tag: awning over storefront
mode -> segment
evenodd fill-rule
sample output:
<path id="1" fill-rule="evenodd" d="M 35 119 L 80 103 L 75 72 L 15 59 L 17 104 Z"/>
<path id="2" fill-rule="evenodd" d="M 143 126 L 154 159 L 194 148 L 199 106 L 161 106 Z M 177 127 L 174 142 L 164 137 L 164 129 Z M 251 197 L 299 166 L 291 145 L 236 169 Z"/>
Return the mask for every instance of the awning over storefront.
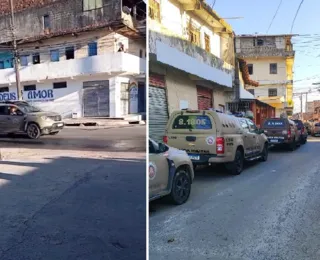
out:
<path id="1" fill-rule="evenodd" d="M 237 102 L 227 103 L 227 110 L 228 110 L 233 113 L 243 112 L 245 113 L 248 111 L 252 111 L 253 115 L 253 120 L 259 128 L 266 118 L 274 117 L 275 115 L 275 108 L 273 107 L 269 104 L 262 102 L 257 99 L 241 99 Z"/>
<path id="2" fill-rule="evenodd" d="M 239 90 L 240 92 L 240 99 L 250 100 L 254 100 L 255 99 L 254 95 L 253 95 L 248 91 L 246 90 L 242 87 L 241 86 Z"/>
<path id="3" fill-rule="evenodd" d="M 260 102 L 266 103 L 275 108 L 282 109 L 284 108 L 284 97 L 280 96 L 277 96 L 273 97 L 260 97 L 258 98 Z"/>

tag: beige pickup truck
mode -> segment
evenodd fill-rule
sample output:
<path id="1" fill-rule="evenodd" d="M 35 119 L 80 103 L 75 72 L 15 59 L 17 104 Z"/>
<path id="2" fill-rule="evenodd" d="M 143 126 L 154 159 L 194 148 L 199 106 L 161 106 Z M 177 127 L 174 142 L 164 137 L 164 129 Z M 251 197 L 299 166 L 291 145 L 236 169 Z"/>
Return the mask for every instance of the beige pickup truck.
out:
<path id="1" fill-rule="evenodd" d="M 263 131 L 259 130 L 251 120 L 245 118 L 241 118 L 209 110 L 180 110 L 172 113 L 167 124 L 164 138 L 164 142 L 173 147 L 186 151 L 192 161 L 194 166 L 208 164 L 224 164 L 230 173 L 236 175 L 241 173 L 243 169 L 244 161 L 259 160 L 266 161 L 268 157 L 268 140 Z"/>
<path id="2" fill-rule="evenodd" d="M 194 173 L 192 163 L 185 151 L 182 151 L 168 146 L 162 143 L 157 143 L 153 140 L 149 138 L 149 201 L 151 201 L 166 196 L 170 198 L 173 203 L 179 205 L 185 203 L 188 199 L 191 191 L 191 187 L 194 177 Z"/>
<path id="3" fill-rule="evenodd" d="M 23 101 L 8 101 L 4 102 L 0 102 L 0 134 L 16 134 L 23 133 L 27 135 L 30 139 L 37 139 L 44 135 L 55 135 L 59 133 L 64 127 L 64 123 L 61 116 L 57 113 L 53 112 L 45 112 L 38 108 L 33 106 L 27 102 Z"/>

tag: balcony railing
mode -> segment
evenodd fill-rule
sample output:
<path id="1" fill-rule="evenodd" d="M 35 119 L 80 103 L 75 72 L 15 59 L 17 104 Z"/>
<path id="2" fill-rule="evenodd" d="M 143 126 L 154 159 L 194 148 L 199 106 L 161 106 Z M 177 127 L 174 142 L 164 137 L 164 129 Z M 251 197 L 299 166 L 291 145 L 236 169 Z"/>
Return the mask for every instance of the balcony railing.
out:
<path id="1" fill-rule="evenodd" d="M 166 35 L 155 31 L 149 31 L 149 43 L 150 53 L 156 54 L 156 42 L 159 41 L 184 53 L 191 57 L 192 57 L 205 64 L 217 69 L 225 72 L 229 74 L 234 74 L 234 67 L 224 61 L 213 54 L 208 52 L 202 48 L 193 44 L 186 40 L 178 37 Z"/>
<path id="2" fill-rule="evenodd" d="M 93 56 L 79 59 L 65 60 L 57 62 L 49 62 L 28 66 L 22 67 L 20 70 L 20 78 L 21 82 L 32 81 L 38 81 L 51 79 L 66 78 L 96 74 L 120 75 L 135 75 L 144 74 L 146 70 L 146 61 L 136 56 L 125 53 L 119 52 L 117 53 L 111 53 L 103 55 Z M 0 84 L 8 84 L 16 82 L 14 69 L 8 69 L 0 70 Z"/>
<path id="3" fill-rule="evenodd" d="M 279 49 L 274 47 L 262 46 L 257 46 L 255 47 L 241 48 L 241 50 L 237 50 L 237 55 L 239 58 L 254 57 L 288 57 L 293 56 L 295 55 L 295 51 L 291 50 L 292 51 L 288 51 L 285 49 Z"/>

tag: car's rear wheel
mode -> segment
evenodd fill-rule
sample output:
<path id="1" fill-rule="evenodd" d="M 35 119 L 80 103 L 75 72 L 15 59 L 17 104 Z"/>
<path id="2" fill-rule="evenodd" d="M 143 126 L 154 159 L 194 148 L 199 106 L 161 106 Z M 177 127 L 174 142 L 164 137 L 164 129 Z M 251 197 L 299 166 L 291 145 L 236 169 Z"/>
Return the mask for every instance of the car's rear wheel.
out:
<path id="1" fill-rule="evenodd" d="M 297 146 L 295 138 L 295 136 L 292 142 L 289 147 L 290 151 L 294 151 L 295 150 Z"/>
<path id="2" fill-rule="evenodd" d="M 267 162 L 268 156 L 268 144 L 265 144 L 263 150 L 261 154 L 261 161 L 265 162 L 266 160 Z"/>
<path id="3" fill-rule="evenodd" d="M 190 195 L 191 189 L 191 181 L 190 176 L 186 169 L 181 168 L 179 169 L 178 169 L 174 176 L 170 196 L 172 202 L 177 205 L 181 205 L 187 201 Z"/>
<path id="4" fill-rule="evenodd" d="M 243 170 L 244 163 L 244 159 L 242 151 L 238 149 L 236 152 L 235 157 L 233 162 L 229 163 L 226 164 L 227 171 L 231 174 L 234 175 L 240 175 Z"/>
<path id="5" fill-rule="evenodd" d="M 38 125 L 34 123 L 30 123 L 27 127 L 27 132 L 26 130 L 28 138 L 33 139 L 38 139 L 41 135 L 41 131 Z"/>
<path id="6" fill-rule="evenodd" d="M 299 138 L 297 143 L 296 144 L 297 147 L 300 147 L 301 145 L 301 138 Z"/>

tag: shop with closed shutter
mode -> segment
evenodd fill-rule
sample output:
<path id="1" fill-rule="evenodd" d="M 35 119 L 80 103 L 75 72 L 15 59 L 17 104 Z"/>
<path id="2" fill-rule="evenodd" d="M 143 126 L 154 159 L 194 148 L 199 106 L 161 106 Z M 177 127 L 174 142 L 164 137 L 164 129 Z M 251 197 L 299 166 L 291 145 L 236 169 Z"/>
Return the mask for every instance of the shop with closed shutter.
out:
<path id="1" fill-rule="evenodd" d="M 149 136 L 156 141 L 161 142 L 164 135 L 165 130 L 168 119 L 168 106 L 166 89 L 164 76 L 156 74 L 150 74 L 149 77 Z"/>
<path id="2" fill-rule="evenodd" d="M 213 108 L 213 90 L 211 89 L 200 86 L 197 86 L 197 93 L 198 105 L 198 109 L 202 110 L 206 110 L 212 108 Z"/>
<path id="3" fill-rule="evenodd" d="M 109 82 L 110 81 L 107 80 L 103 81 L 93 81 L 83 82 L 83 116 L 86 117 L 108 117 L 109 115 Z"/>

